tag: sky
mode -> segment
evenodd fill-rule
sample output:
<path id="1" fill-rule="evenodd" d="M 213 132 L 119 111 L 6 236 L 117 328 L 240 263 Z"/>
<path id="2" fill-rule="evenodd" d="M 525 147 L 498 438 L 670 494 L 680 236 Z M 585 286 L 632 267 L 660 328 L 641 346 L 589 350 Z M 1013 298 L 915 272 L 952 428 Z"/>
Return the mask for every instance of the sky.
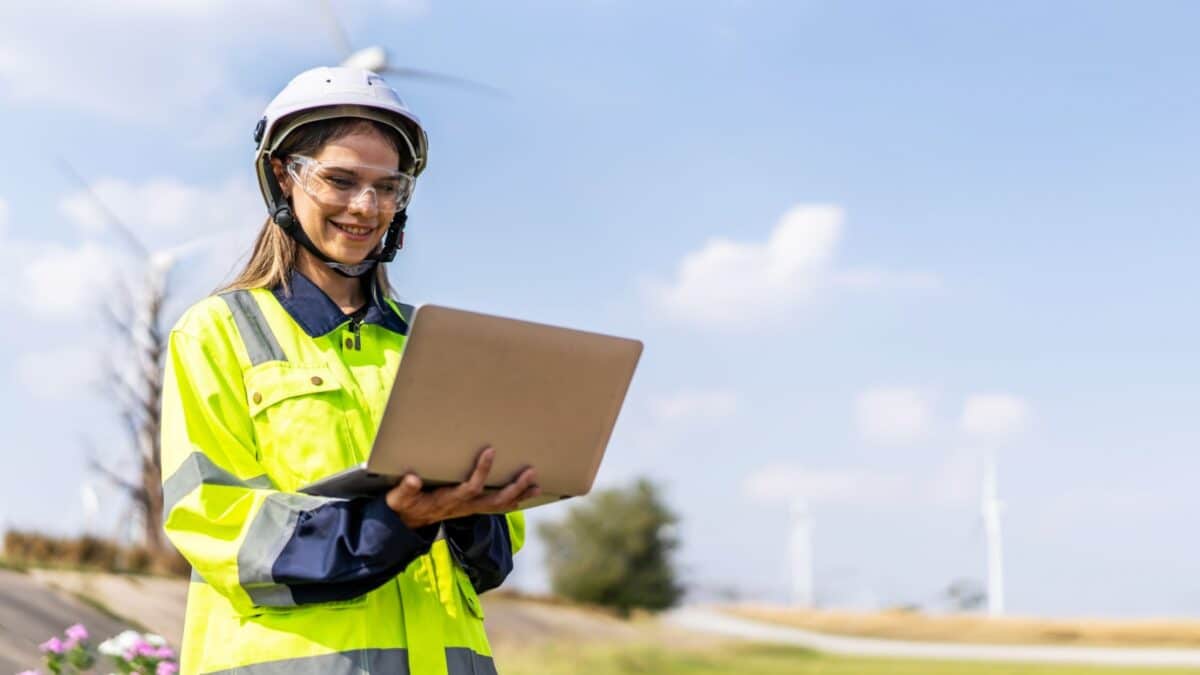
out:
<path id="1" fill-rule="evenodd" d="M 693 596 L 788 602 L 790 508 L 802 499 L 812 515 L 815 597 L 824 607 L 936 606 L 951 581 L 987 578 L 979 491 L 984 453 L 997 456 L 1008 611 L 1041 616 L 1200 616 L 1200 540 L 1191 537 L 1200 499 L 1192 484 L 1200 471 L 1200 320 L 1195 310 L 1200 137 L 1195 2 L 1039 2 L 625 1 L 458 3 L 374 0 L 331 3 L 355 47 L 383 45 L 397 63 L 479 80 L 509 92 L 503 99 L 417 81 L 393 81 L 431 135 L 430 164 L 417 185 L 404 250 L 389 269 L 401 297 L 633 337 L 646 347 L 598 477 L 597 489 L 651 477 L 681 518 L 679 563 Z M 88 447 L 110 465 L 131 467 L 111 402 L 96 382 L 124 345 L 103 324 L 100 307 L 144 271 L 62 163 L 72 165 L 115 215 L 156 251 L 175 250 L 172 317 L 229 277 L 266 216 L 252 172 L 252 129 L 266 103 L 295 73 L 341 59 L 319 1 L 66 2 L 0 4 L 0 118 L 7 129 L 0 172 L 0 308 L 0 425 L 7 430 L 0 519 L 9 528 L 114 534 L 128 517 L 125 505 L 87 466 Z M 511 584 L 534 591 L 546 588 L 537 537 L 519 559 Z M 529 511 L 530 527 L 563 517 L 564 504 Z M 100 513 L 90 516 L 80 496 L 84 483 L 99 491 Z"/>

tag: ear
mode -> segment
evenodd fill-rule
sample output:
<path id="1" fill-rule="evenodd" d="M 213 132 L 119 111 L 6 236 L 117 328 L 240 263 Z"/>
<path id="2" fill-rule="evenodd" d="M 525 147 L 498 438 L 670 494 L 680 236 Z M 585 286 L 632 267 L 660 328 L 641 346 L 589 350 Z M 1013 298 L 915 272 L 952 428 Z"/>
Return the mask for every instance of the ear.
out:
<path id="1" fill-rule="evenodd" d="M 291 177 L 284 168 L 282 161 L 278 158 L 271 158 L 270 161 L 273 172 L 282 192 L 285 197 L 291 197 L 290 193 L 292 188 L 292 184 Z"/>

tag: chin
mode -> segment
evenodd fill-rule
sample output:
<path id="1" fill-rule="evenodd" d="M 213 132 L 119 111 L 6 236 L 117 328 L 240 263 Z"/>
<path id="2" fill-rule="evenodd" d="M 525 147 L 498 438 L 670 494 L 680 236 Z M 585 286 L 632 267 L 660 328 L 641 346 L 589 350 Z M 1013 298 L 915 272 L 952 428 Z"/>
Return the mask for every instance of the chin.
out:
<path id="1" fill-rule="evenodd" d="M 379 244 L 368 247 L 353 247 L 341 245 L 330 246 L 323 249 L 336 262 L 348 265 L 353 265 L 361 263 L 370 255 L 379 250 Z"/>

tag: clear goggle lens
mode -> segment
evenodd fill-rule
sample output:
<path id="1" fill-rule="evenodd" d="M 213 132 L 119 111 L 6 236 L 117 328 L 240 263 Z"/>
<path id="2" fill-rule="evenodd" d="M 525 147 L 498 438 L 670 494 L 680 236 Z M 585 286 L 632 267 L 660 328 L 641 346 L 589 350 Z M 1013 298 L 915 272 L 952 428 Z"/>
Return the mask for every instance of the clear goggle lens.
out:
<path id="1" fill-rule="evenodd" d="M 325 162 L 301 155 L 291 155 L 286 162 L 286 172 L 303 191 L 320 204 L 332 207 L 345 207 L 365 199 L 368 194 L 372 195 L 376 208 L 383 211 L 398 211 L 406 207 L 412 195 L 414 183 L 414 177 L 391 168 L 376 166 Z"/>

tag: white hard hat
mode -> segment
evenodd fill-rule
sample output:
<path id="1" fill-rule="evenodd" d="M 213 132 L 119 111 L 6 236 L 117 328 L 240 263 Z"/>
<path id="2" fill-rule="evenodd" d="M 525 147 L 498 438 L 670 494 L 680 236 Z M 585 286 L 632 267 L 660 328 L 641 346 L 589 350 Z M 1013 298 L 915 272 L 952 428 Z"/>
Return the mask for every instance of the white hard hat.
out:
<path id="1" fill-rule="evenodd" d="M 368 271 L 378 262 L 389 262 L 402 245 L 406 213 L 402 210 L 396 214 L 379 253 L 356 265 L 346 265 L 332 261 L 312 243 L 297 224 L 283 196 L 270 163 L 274 153 L 291 133 L 304 124 L 341 117 L 353 117 L 376 121 L 395 129 L 407 145 L 414 161 L 413 176 L 419 175 L 427 164 L 428 140 L 420 121 L 408 108 L 396 92 L 376 73 L 364 69 L 348 67 L 317 67 L 299 74 L 269 103 L 254 132 L 254 139 L 257 145 L 255 164 L 260 188 L 272 219 L 302 245 L 335 270 L 347 276 L 358 276 Z"/>
<path id="2" fill-rule="evenodd" d="M 376 121 L 396 129 L 408 145 L 414 160 L 414 175 L 419 175 L 426 167 L 428 148 L 427 136 L 419 120 L 383 78 L 368 70 L 346 67 L 317 67 L 299 74 L 269 103 L 255 130 L 255 140 L 257 144 L 256 161 L 260 187 L 269 207 L 273 206 L 273 196 L 266 182 L 270 174 L 269 158 L 291 132 L 306 123 L 340 117 L 357 117 Z"/>

